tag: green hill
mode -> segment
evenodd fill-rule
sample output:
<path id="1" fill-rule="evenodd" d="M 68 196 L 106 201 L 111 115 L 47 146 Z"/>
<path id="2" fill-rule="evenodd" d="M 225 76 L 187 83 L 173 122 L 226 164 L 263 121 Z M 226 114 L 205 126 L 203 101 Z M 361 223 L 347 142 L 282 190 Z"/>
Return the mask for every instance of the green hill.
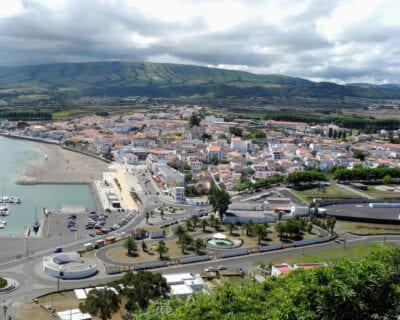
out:
<path id="1" fill-rule="evenodd" d="M 132 62 L 89 62 L 87 63 L 68 63 L 0 68 L 0 89 L 19 88 L 35 88 L 50 89 L 54 91 L 70 88 L 80 96 L 130 96 L 137 95 L 155 97 L 170 97 L 199 95 L 219 97 L 233 96 L 237 97 L 270 96 L 295 97 L 295 96 L 320 98 L 321 97 L 333 98 L 346 96 L 370 98 L 400 98 L 400 88 L 396 86 L 381 86 L 339 85 L 327 82 L 315 83 L 304 79 L 280 75 L 264 75 L 238 71 L 187 65 Z"/>

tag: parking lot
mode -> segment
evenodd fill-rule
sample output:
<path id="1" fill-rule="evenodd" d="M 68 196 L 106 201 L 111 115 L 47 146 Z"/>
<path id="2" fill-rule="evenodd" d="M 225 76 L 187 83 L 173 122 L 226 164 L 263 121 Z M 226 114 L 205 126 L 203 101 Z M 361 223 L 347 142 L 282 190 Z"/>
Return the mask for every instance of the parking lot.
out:
<path id="1" fill-rule="evenodd" d="M 54 213 L 49 216 L 48 221 L 47 234 L 42 235 L 48 237 L 59 237 L 60 241 L 60 244 L 69 242 L 78 241 L 79 239 L 100 236 L 119 229 L 135 217 L 135 212 L 127 212 L 119 211 L 102 214 L 94 212 L 76 213 Z"/>

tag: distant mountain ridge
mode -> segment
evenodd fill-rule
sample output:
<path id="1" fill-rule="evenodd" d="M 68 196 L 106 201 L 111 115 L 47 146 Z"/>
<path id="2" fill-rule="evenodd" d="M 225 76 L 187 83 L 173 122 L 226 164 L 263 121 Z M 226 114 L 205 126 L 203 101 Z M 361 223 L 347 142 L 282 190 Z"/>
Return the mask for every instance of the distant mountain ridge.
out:
<path id="1" fill-rule="evenodd" d="M 198 95 L 203 96 L 226 97 L 232 96 L 236 97 L 273 96 L 292 97 L 339 98 L 344 96 L 370 98 L 400 98 L 400 87 L 395 85 L 388 85 L 380 86 L 364 84 L 358 84 L 340 85 L 328 82 L 322 82 L 318 83 L 300 78 L 274 74 L 266 75 L 239 71 L 187 65 L 140 62 L 126 62 L 114 61 L 112 62 L 100 62 L 66 63 L 0 68 L 0 88 L 35 87 L 57 90 L 64 88 L 73 88 L 78 95 L 87 96 L 128 96 L 137 95 L 155 97 L 172 97 Z"/>

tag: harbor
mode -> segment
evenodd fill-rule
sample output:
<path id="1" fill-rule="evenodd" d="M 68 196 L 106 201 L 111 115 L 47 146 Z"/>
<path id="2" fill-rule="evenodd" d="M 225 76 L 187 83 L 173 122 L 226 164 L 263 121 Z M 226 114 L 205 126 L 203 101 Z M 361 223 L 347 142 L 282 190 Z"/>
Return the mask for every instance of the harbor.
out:
<path id="1" fill-rule="evenodd" d="M 43 217 L 42 208 L 52 208 L 55 212 L 66 206 L 81 206 L 90 211 L 97 210 L 96 199 L 90 183 L 92 177 L 101 177 L 100 170 L 107 170 L 107 165 L 98 160 L 62 149 L 58 146 L 28 142 L 0 137 L 0 148 L 8 151 L 9 156 L 0 158 L 0 182 L 2 186 L 2 193 L 0 199 L 0 220 L 5 223 L 0 223 L 0 237 L 26 237 L 29 233 L 30 237 L 40 237 Z M 24 184 L 17 184 L 23 180 L 30 183 Z"/>

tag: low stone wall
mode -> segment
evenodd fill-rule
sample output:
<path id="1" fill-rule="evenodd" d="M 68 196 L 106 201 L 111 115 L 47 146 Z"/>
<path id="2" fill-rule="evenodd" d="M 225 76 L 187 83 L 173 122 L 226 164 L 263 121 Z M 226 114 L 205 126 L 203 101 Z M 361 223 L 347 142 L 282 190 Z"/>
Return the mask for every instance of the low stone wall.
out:
<path id="1" fill-rule="evenodd" d="M 330 237 L 326 236 L 327 237 L 318 237 L 310 239 L 301 240 L 297 241 L 293 241 L 292 243 L 293 247 L 297 247 L 302 246 L 314 244 L 326 242 L 330 241 Z"/>
<path id="2" fill-rule="evenodd" d="M 281 249 L 283 248 L 283 243 L 281 242 L 277 243 L 275 243 L 265 246 L 260 246 L 259 248 L 259 252 L 265 252 Z"/>
<path id="3" fill-rule="evenodd" d="M 347 204 L 368 203 L 378 203 L 382 202 L 391 203 L 400 203 L 400 199 L 372 199 L 360 198 L 357 198 L 353 199 L 345 199 L 325 200 L 318 200 L 317 199 L 316 204 L 318 207 L 322 207 L 340 204 Z"/>
<path id="4" fill-rule="evenodd" d="M 248 248 L 241 248 L 239 249 L 234 249 L 227 251 L 222 252 L 220 255 L 221 258 L 225 258 L 237 256 L 244 255 L 246 255 L 250 252 L 248 252 Z"/>
<path id="5" fill-rule="evenodd" d="M 134 264 L 134 270 L 140 270 L 156 268 L 163 267 L 167 265 L 166 261 L 150 261 L 152 262 L 140 263 Z"/>
<path id="6" fill-rule="evenodd" d="M 196 256 L 188 256 L 180 257 L 177 259 L 180 264 L 184 264 L 188 263 L 204 261 L 210 260 L 210 256 L 208 255 L 198 255 Z"/>

